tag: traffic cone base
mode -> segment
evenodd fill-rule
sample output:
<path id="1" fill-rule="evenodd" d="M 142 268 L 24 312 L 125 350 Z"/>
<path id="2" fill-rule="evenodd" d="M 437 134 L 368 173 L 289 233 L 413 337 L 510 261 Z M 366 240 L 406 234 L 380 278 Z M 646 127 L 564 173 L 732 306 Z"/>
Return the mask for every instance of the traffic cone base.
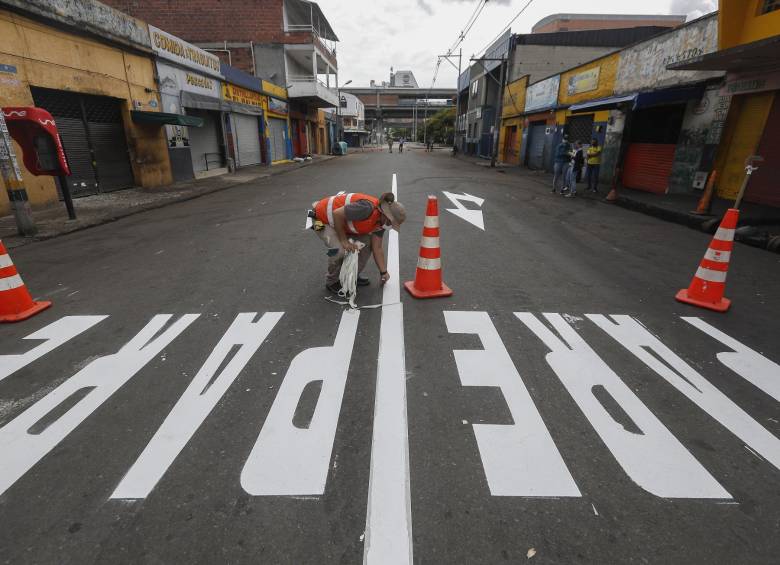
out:
<path id="1" fill-rule="evenodd" d="M 712 310 L 718 312 L 726 312 L 729 308 L 732 302 L 723 296 L 718 302 L 707 302 L 689 297 L 688 293 L 688 289 L 681 289 L 675 296 L 676 300 L 685 303 Z"/>
<path id="2" fill-rule="evenodd" d="M 0 322 L 17 322 L 25 320 L 46 309 L 52 305 L 52 302 L 48 301 L 39 301 L 31 303 L 33 305 L 23 311 L 17 313 L 0 315 Z"/>
<path id="3" fill-rule="evenodd" d="M 408 281 L 404 283 L 406 290 L 415 298 L 425 298 L 446 297 L 450 296 L 454 293 L 447 285 L 442 282 L 441 284 L 441 288 L 437 290 L 432 290 L 426 291 L 417 289 L 415 286 L 414 281 Z"/>

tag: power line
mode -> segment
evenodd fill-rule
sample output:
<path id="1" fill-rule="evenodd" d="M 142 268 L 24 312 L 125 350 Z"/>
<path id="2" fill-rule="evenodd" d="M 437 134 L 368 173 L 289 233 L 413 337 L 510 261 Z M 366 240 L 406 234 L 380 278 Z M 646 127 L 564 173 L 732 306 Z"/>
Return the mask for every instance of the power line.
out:
<path id="1" fill-rule="evenodd" d="M 525 11 L 530 5 L 534 0 L 529 0 L 520 10 L 498 34 L 491 41 L 487 43 L 484 47 L 477 51 L 477 53 L 482 53 L 496 41 L 500 38 L 502 34 L 506 32 L 511 26 Z"/>

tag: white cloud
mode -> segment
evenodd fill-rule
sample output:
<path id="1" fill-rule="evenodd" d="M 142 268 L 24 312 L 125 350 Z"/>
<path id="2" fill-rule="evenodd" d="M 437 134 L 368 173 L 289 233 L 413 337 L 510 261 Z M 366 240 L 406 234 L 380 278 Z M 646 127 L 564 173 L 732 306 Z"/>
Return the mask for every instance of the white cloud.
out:
<path id="1" fill-rule="evenodd" d="M 685 14 L 691 19 L 697 18 L 709 13 L 718 9 L 718 5 L 717 0 L 672 0 L 670 8 L 670 13 L 675 14 Z"/>

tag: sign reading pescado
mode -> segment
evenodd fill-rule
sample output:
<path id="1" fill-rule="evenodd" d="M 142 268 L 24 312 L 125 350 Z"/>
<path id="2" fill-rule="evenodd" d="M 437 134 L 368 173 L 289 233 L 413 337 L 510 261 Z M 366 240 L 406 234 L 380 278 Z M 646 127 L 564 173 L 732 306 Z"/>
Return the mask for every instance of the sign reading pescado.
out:
<path id="1" fill-rule="evenodd" d="M 221 77 L 220 68 L 220 61 L 218 57 L 149 24 L 149 31 L 153 50 L 161 57 L 208 74 Z"/>

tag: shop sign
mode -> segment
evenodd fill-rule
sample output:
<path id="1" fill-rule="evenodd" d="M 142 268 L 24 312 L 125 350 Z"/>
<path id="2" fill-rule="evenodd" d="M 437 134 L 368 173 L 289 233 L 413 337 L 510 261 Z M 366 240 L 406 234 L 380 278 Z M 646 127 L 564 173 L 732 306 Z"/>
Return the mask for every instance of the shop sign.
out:
<path id="1" fill-rule="evenodd" d="M 529 86 L 526 92 L 525 112 L 556 106 L 557 102 L 558 93 L 560 82 L 560 74 L 554 76 Z"/>
<path id="2" fill-rule="evenodd" d="M 580 93 L 596 90 L 598 87 L 600 71 L 600 67 L 597 67 L 571 75 L 568 79 L 567 84 L 567 94 L 570 96 Z"/>
<path id="3" fill-rule="evenodd" d="M 220 61 L 218 57 L 156 27 L 149 25 L 149 32 L 153 51 L 160 57 L 209 75 L 221 77 L 220 66 Z"/>
<path id="4" fill-rule="evenodd" d="M 217 98 L 220 98 L 220 90 L 221 82 L 213 78 L 199 74 L 189 70 L 183 69 L 158 62 L 157 66 L 160 83 L 160 89 L 163 94 L 167 94 L 178 95 L 178 91 L 185 91 Z"/>
<path id="5" fill-rule="evenodd" d="M 721 90 L 721 95 L 735 95 L 759 92 L 780 89 L 780 71 L 773 73 L 749 74 L 728 74 L 726 82 Z"/>
<path id="6" fill-rule="evenodd" d="M 262 94 L 242 87 L 227 83 L 223 83 L 222 88 L 223 97 L 225 100 L 263 108 L 264 97 Z"/>
<path id="7" fill-rule="evenodd" d="M 271 97 L 268 100 L 268 111 L 277 114 L 288 115 L 288 106 L 287 102 Z"/>

